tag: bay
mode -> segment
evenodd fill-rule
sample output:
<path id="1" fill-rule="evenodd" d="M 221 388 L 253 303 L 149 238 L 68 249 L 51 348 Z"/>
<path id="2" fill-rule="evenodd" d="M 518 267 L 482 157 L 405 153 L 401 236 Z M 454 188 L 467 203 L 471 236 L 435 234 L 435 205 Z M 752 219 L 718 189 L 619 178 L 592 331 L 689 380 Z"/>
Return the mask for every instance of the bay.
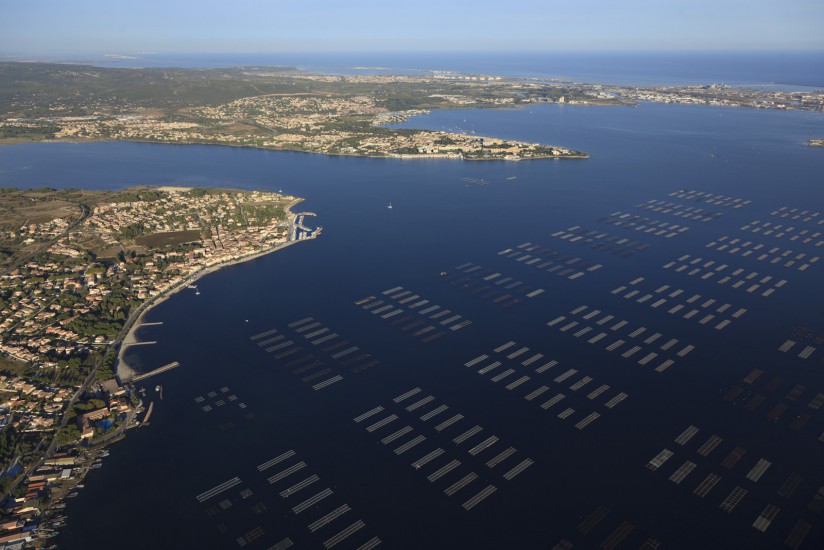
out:
<path id="1" fill-rule="evenodd" d="M 307 198 L 302 207 L 317 213 L 323 237 L 210 275 L 198 282 L 201 295 L 183 291 L 152 310 L 145 320 L 165 323 L 140 330 L 139 337 L 160 342 L 129 353 L 129 360 L 148 370 L 175 360 L 182 366 L 146 382 L 148 399 L 156 402 L 150 426 L 131 431 L 68 507 L 69 524 L 57 539 L 62 548 L 97 547 L 116 541 L 125 548 L 238 548 L 238 536 L 263 549 L 289 536 L 298 546 L 316 547 L 359 519 L 366 525 L 339 545 L 351 549 L 378 535 L 386 548 L 547 548 L 566 538 L 581 547 L 597 546 L 626 521 L 634 526 L 624 544 L 634 547 L 653 537 L 669 548 L 779 547 L 798 519 L 816 524 L 807 504 L 824 481 L 820 467 L 824 418 L 805 404 L 824 387 L 819 356 L 807 361 L 776 350 L 796 326 L 821 327 L 821 264 L 802 272 L 705 247 L 725 235 L 814 255 L 817 247 L 741 230 L 757 220 L 816 230 L 816 223 L 788 221 L 769 215 L 781 206 L 824 212 L 820 181 L 823 152 L 801 145 L 821 128 L 820 114 L 644 104 L 639 107 L 577 107 L 553 105 L 514 110 L 437 112 L 410 120 L 405 126 L 461 130 L 577 148 L 592 154 L 589 160 L 517 162 L 406 161 L 322 156 L 218 147 L 122 143 L 18 145 L 0 148 L 0 184 L 114 189 L 143 183 L 275 189 Z M 597 345 L 546 323 L 583 305 L 696 346 L 665 372 L 605 349 L 612 336 Z M 354 303 L 398 285 L 473 322 L 428 344 Z M 649 290 L 666 284 L 748 310 L 723 331 L 610 292 L 640 277 Z M 687 254 L 789 281 L 769 298 L 660 267 Z M 344 376 L 342 381 L 316 391 L 289 368 L 249 338 L 274 328 Z M 545 292 L 508 308 L 472 293 L 485 284 L 465 272 L 466 284 L 448 284 L 442 275 L 468 262 Z M 310 316 L 381 362 L 356 374 L 310 344 L 290 324 Z M 531 379 L 508 391 L 515 374 L 498 382 L 464 363 L 512 340 L 545 357 L 530 368 L 502 358 Z M 573 280 L 497 254 L 527 241 L 604 267 Z M 551 234 L 577 226 L 650 245 L 628 257 L 576 244 Z M 257 466 L 291 449 L 306 468 L 287 480 L 296 482 L 317 474 L 320 481 L 285 499 L 278 493 L 292 483 L 266 481 L 279 467 L 258 471 Z M 615 211 L 690 227 L 670 239 L 604 222 Z M 722 214 L 708 223 L 636 208 L 649 200 L 679 203 Z M 738 209 L 686 200 L 669 195 L 685 188 L 753 201 Z M 734 385 L 768 401 L 756 413 L 722 399 Z M 450 407 L 436 419 L 459 413 L 465 418 L 440 432 L 420 417 L 442 403 Z M 416 387 L 435 400 L 410 412 L 392 399 Z M 782 509 L 765 534 L 751 524 L 769 502 Z M 195 497 L 237 475 L 243 484 L 201 504 Z M 345 502 L 352 510 L 313 533 L 306 526 Z M 725 496 L 738 485 L 749 492 L 732 514 L 718 509 Z M 804 478 L 792 499 L 778 498 L 776 491 L 791 472 Z M 290 508 L 328 486 L 334 494 L 303 513 Z M 710 472 L 722 476 L 718 486 L 703 499 L 692 492 Z M 585 535 L 577 527 L 600 505 L 611 512 Z M 773 464 L 761 480 L 752 483 L 745 475 L 761 456 Z M 644 466 L 665 447 L 676 456 L 654 473 Z M 698 466 L 680 485 L 668 479 L 686 459 Z M 450 497 L 443 490 L 470 471 L 479 478 Z M 735 446 L 748 450 L 738 465 L 727 470 L 720 463 Z M 699 445 L 715 433 L 724 440 L 712 455 L 697 454 Z M 461 506 L 489 484 L 497 490 L 469 511 Z M 462 465 L 432 483 L 426 477 L 454 458 Z M 407 423 L 415 431 L 387 446 L 380 440 Z M 393 450 L 417 433 L 427 440 L 398 456 Z M 777 421 L 766 420 L 767 407 L 780 402 L 790 410 Z M 510 481 L 502 475 L 527 457 L 535 463 Z M 740 381 L 755 368 L 766 372 L 759 386 L 748 387 Z M 673 441 L 690 424 L 701 430 L 686 446 Z M 417 470 L 410 464 L 437 448 L 445 453 Z M 476 424 L 484 431 L 460 445 L 453 438 Z M 467 451 L 493 433 L 501 440 L 474 455 Z M 371 432 L 365 426 L 391 413 L 400 419 Z M 517 452 L 493 468 L 485 463 L 510 446 Z M 790 429 L 791 415 L 811 415 L 803 430 Z M 796 383 L 806 388 L 797 403 L 783 398 Z M 602 416 L 582 430 L 573 425 L 595 410 Z M 566 401 L 544 410 L 539 405 L 558 392 Z M 611 388 L 593 401 L 584 395 L 602 383 Z M 527 389 L 549 387 L 542 398 L 526 401 Z M 621 391 L 629 396 L 610 410 L 603 403 Z M 551 357 L 560 364 L 540 374 L 533 368 Z M 379 405 L 385 410 L 360 423 L 352 420 Z M 569 388 L 585 375 L 594 379 L 583 390 Z M 769 392 L 763 382 L 780 376 L 780 389 Z M 811 548 L 823 539 L 815 528 L 805 542 Z M 225 393 L 226 404 L 202 410 Z M 570 368 L 578 371 L 567 380 L 555 380 Z M 561 420 L 567 402 L 575 411 Z M 163 400 L 152 388 L 163 384 Z"/>

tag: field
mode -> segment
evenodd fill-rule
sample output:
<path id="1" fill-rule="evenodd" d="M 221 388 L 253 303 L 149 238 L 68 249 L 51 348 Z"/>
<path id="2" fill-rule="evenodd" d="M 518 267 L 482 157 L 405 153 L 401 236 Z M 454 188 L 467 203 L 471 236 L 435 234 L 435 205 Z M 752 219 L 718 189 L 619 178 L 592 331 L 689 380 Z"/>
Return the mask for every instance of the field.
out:
<path id="1" fill-rule="evenodd" d="M 186 231 L 162 232 L 139 236 L 134 239 L 136 244 L 149 248 L 157 248 L 187 243 L 201 240 L 201 234 L 199 230 L 188 230 Z"/>

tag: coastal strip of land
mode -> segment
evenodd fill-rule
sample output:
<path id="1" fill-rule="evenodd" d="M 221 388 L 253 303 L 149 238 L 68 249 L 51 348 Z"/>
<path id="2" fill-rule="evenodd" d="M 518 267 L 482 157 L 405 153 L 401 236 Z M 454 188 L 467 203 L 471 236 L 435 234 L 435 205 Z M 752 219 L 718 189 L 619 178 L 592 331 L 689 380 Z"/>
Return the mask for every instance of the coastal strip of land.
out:
<path id="1" fill-rule="evenodd" d="M 192 286 L 200 278 L 223 267 L 250 260 L 319 235 L 323 228 L 307 225 L 304 220 L 315 213 L 293 211 L 303 199 L 282 193 L 164 186 L 105 191 L 1 188 L 0 196 L 0 390 L 18 396 L 8 401 L 0 416 L 4 424 L 4 456 L 14 458 L 0 465 L 0 490 L 24 498 L 11 512 L 11 517 L 50 510 L 81 480 L 88 466 L 82 466 L 61 483 L 54 483 L 69 466 L 89 463 L 100 448 L 122 438 L 126 429 L 138 425 L 138 416 L 144 409 L 142 395 L 131 381 L 136 372 L 122 358 L 123 347 L 137 342 L 135 333 L 147 311 L 176 292 Z"/>
<path id="2" fill-rule="evenodd" d="M 270 248 L 240 256 L 236 258 L 203 268 L 193 273 L 173 287 L 145 302 L 127 321 L 125 327 L 127 333 L 118 341 L 112 343 L 118 347 L 118 357 L 116 369 L 116 375 L 122 381 L 128 381 L 136 375 L 141 373 L 131 366 L 124 357 L 125 350 L 128 346 L 140 343 L 136 335 L 137 330 L 141 327 L 144 317 L 152 308 L 161 303 L 174 294 L 188 288 L 198 280 L 225 267 L 253 260 L 306 240 L 315 238 L 318 233 L 313 233 L 310 237 L 299 239 L 292 239 L 282 243 L 273 244 Z M 298 215 L 291 212 L 292 208 L 304 199 L 298 198 L 284 208 L 286 216 L 294 220 Z M 295 221 L 291 221 L 289 235 L 293 234 Z"/>
<path id="3" fill-rule="evenodd" d="M 509 108 L 540 102 L 603 104 L 628 102 L 571 88 L 488 77 L 465 80 L 428 76 L 360 76 L 334 77 L 287 69 L 243 68 L 214 70 L 162 69 L 120 69 L 36 63 L 0 63 L 0 143 L 12 144 L 27 141 L 129 141 L 186 144 L 212 144 L 335 155 L 393 158 L 442 158 L 474 160 L 587 159 L 587 153 L 560 146 L 478 135 L 459 128 L 447 131 L 398 128 L 393 125 L 430 110 L 464 108 Z M 54 93 L 64 87 L 73 90 L 72 94 Z M 188 94 L 179 94 L 181 88 L 189 90 Z"/>
<path id="4" fill-rule="evenodd" d="M 646 102 L 788 110 L 824 111 L 824 92 L 816 90 L 785 91 L 737 87 L 720 84 L 651 87 L 592 84 L 555 80 L 425 71 L 414 75 L 324 75 L 283 67 L 245 67 L 214 69 L 122 69 L 66 64 L 0 62 L 0 143 L 12 144 L 30 141 L 127 141 L 184 144 L 210 144 L 335 155 L 393 158 L 442 158 L 472 160 L 585 159 L 588 153 L 560 146 L 478 135 L 459 126 L 439 132 L 396 125 L 433 110 L 502 109 L 549 103 L 574 106 L 639 106 Z"/>

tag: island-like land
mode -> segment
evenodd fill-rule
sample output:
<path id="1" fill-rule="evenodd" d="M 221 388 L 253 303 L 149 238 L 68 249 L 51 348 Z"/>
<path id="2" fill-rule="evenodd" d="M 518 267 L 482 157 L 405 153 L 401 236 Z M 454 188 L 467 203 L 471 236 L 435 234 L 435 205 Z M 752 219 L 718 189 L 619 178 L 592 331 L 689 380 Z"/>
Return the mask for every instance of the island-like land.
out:
<path id="1" fill-rule="evenodd" d="M 299 198 L 272 192 L 170 187 L 139 187 L 119 191 L 43 190 L 0 189 L 0 423 L 0 486 L 7 497 L 3 503 L 6 529 L 0 536 L 32 537 L 31 527 L 37 524 L 43 537 L 50 532 L 42 523 L 78 483 L 105 445 L 121 437 L 125 429 L 145 423 L 152 407 L 130 382 L 136 373 L 123 361 L 122 350 L 137 343 L 134 333 L 147 309 L 176 291 L 198 292 L 196 279 L 223 266 L 247 260 L 318 235 L 322 229 L 305 226 L 304 219 L 312 214 L 291 212 Z"/>

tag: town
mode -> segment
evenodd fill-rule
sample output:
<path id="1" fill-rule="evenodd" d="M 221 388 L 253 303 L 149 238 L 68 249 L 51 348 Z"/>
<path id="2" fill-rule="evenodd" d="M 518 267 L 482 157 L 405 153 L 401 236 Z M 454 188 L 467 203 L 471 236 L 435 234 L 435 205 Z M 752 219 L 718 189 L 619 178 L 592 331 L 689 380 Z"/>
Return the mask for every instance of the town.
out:
<path id="1" fill-rule="evenodd" d="M 84 192 L 78 198 L 75 191 L 5 189 L 0 196 L 0 209 L 4 214 L 0 245 L 5 255 L 0 266 L 0 434 L 0 487 L 9 494 L 2 507 L 7 518 L 0 533 L 0 544 L 31 539 L 44 511 L 53 509 L 82 478 L 81 470 L 91 468 L 104 445 L 121 437 L 124 430 L 147 420 L 150 414 L 128 376 L 118 377 L 114 371 L 118 347 L 138 314 L 154 301 L 190 285 L 198 277 L 222 265 L 240 261 L 319 234 L 322 229 L 305 226 L 306 213 L 290 212 L 301 199 L 279 193 L 161 187 L 143 187 L 114 192 Z"/>
<path id="2" fill-rule="evenodd" d="M 406 158 L 450 158 L 470 160 L 506 160 L 587 158 L 587 153 L 562 147 L 480 136 L 468 130 L 434 131 L 395 126 L 415 116 L 439 109 L 502 109 L 536 104 L 636 106 L 644 102 L 670 103 L 786 110 L 824 111 L 824 93 L 817 91 L 784 91 L 776 89 L 752 89 L 721 84 L 656 87 L 623 86 L 579 83 L 555 79 L 520 78 L 440 72 L 415 75 L 321 75 L 289 68 L 245 68 L 198 71 L 182 69 L 107 69 L 85 66 L 14 63 L 0 63 L 0 74 L 10 82 L 24 81 L 30 92 L 22 95 L 15 87 L 0 102 L 0 142 L 53 140 L 76 141 L 141 141 L 183 144 L 214 144 L 337 155 Z M 53 95 L 46 83 L 54 80 L 70 82 L 79 92 L 70 96 Z M 99 95 L 86 81 L 109 81 L 114 88 L 109 95 Z M 199 93 L 182 100 L 173 86 L 198 87 Z M 146 82 L 154 83 L 151 92 L 145 91 Z"/>

